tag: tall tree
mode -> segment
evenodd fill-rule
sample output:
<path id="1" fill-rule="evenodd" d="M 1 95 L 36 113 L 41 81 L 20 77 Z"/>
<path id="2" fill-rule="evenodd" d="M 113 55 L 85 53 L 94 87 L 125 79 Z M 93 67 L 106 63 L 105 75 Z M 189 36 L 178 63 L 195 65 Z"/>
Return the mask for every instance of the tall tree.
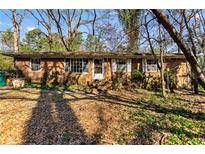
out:
<path id="1" fill-rule="evenodd" d="M 5 50 L 9 50 L 9 51 L 13 50 L 13 31 L 12 33 L 11 29 L 7 29 L 5 32 L 1 32 L 1 41 L 2 45 L 7 49 Z"/>
<path id="2" fill-rule="evenodd" d="M 84 11 L 85 10 L 61 10 L 57 9 L 59 10 L 48 10 L 48 13 L 51 18 L 55 24 L 55 25 L 57 29 L 62 42 L 67 51 L 71 51 L 72 49 L 72 44 L 75 39 L 76 36 L 77 38 L 78 33 L 78 29 L 81 24 L 82 15 Z M 64 35 L 66 34 L 67 36 L 65 37 Z"/>
<path id="3" fill-rule="evenodd" d="M 151 10 L 158 20 L 158 21 L 167 31 L 178 46 L 184 54 L 187 60 L 190 65 L 190 66 L 193 71 L 193 72 L 197 78 L 198 81 L 205 90 L 205 75 L 204 75 L 200 66 L 197 60 L 192 51 L 189 47 L 187 43 L 183 40 L 183 38 L 173 25 L 170 22 L 166 16 L 161 10 L 153 9 Z"/>
<path id="4" fill-rule="evenodd" d="M 160 55 L 160 67 L 161 65 L 160 69 L 161 67 L 160 71 L 161 81 L 162 93 L 163 97 L 166 97 L 165 81 L 164 74 L 164 54 L 163 41 L 164 43 L 161 30 L 160 23 L 159 25 L 159 41 Z"/>
<path id="5" fill-rule="evenodd" d="M 144 23 L 145 31 L 147 36 L 146 41 L 147 39 L 150 49 L 150 50 L 154 58 L 157 63 L 157 66 L 160 71 L 161 84 L 162 92 L 163 97 L 166 97 L 165 78 L 164 80 L 164 52 L 165 48 L 164 37 L 162 36 L 162 32 L 161 28 L 159 24 L 157 24 L 158 33 L 159 34 L 155 33 L 156 38 L 152 38 L 150 35 L 149 28 L 149 24 L 154 21 L 154 18 L 151 18 L 148 22 L 147 20 L 149 13 L 149 12 L 144 15 Z M 155 52 L 157 48 L 160 52 L 160 59 L 158 59 L 158 57 Z M 153 40 L 157 43 L 154 44 L 152 40 Z"/>
<path id="6" fill-rule="evenodd" d="M 118 10 L 118 16 L 119 20 L 123 26 L 123 28 L 128 37 L 128 50 L 132 51 L 133 52 L 137 52 L 138 48 L 139 37 L 140 27 L 140 18 L 141 10 L 131 10 L 125 9 L 127 10 Z"/>
<path id="7" fill-rule="evenodd" d="M 197 54 L 197 49 L 194 39 L 194 34 L 192 29 L 189 25 L 188 20 L 189 20 L 191 19 L 187 19 L 189 15 L 188 16 L 186 10 L 182 10 L 181 13 L 184 20 L 185 26 L 187 30 L 188 34 L 188 39 L 190 43 L 187 44 L 190 44 L 190 47 L 193 53 L 196 58 L 197 59 L 198 59 Z M 199 93 L 198 88 L 198 82 L 196 77 L 193 72 L 192 70 L 191 73 L 191 78 L 193 86 L 194 93 L 197 94 Z"/>
<path id="8" fill-rule="evenodd" d="M 12 11 L 12 16 L 13 30 L 13 39 L 14 43 L 13 41 L 14 45 L 13 44 L 14 48 L 14 52 L 19 52 L 19 36 L 20 38 L 19 33 L 20 30 L 18 30 L 18 25 L 17 18 L 16 9 L 15 9 L 13 10 Z"/>
<path id="9" fill-rule="evenodd" d="M 25 50 L 34 51 L 43 51 L 47 50 L 48 46 L 48 41 L 43 32 L 39 29 L 34 29 L 26 33 L 25 39 L 22 41 L 24 41 L 22 47 L 24 50 L 25 52 Z"/>
<path id="10" fill-rule="evenodd" d="M 17 10 L 15 9 L 13 10 L 12 11 L 12 20 L 14 33 L 13 31 L 14 48 L 14 52 L 19 52 L 20 43 L 20 39 L 21 25 L 25 16 L 26 12 L 24 9 L 21 13 L 17 13 Z"/>
<path id="11" fill-rule="evenodd" d="M 39 24 L 40 24 L 46 29 L 47 33 L 48 34 L 44 33 L 46 37 L 48 40 L 49 50 L 52 51 L 53 49 L 53 45 L 52 47 L 53 42 L 52 33 L 52 29 L 53 23 L 49 14 L 48 10 L 40 10 L 36 9 L 38 10 L 33 11 L 35 10 L 28 10 L 30 13 L 34 18 L 35 19 L 36 19 Z"/>

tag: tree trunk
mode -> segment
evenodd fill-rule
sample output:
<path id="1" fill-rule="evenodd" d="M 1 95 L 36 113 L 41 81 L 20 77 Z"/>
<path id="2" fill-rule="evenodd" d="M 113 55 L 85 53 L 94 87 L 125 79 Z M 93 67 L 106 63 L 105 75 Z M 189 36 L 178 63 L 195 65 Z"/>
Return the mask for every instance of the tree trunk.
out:
<path id="1" fill-rule="evenodd" d="M 184 20 L 185 26 L 188 32 L 189 39 L 191 43 L 191 48 L 194 55 L 197 61 L 198 61 L 197 56 L 197 51 L 196 46 L 194 42 L 194 37 L 193 30 L 189 27 L 188 22 L 186 18 L 187 14 L 186 16 L 186 10 L 182 10 L 181 14 L 182 14 Z M 193 90 L 195 94 L 198 94 L 198 82 L 196 77 L 193 71 L 191 71 L 192 78 L 192 82 Z"/>
<path id="2" fill-rule="evenodd" d="M 195 94 L 199 94 L 198 85 L 198 83 L 196 79 L 194 79 L 193 84 L 194 88 L 194 92 Z"/>
<path id="3" fill-rule="evenodd" d="M 163 97 L 166 97 L 165 85 L 164 72 L 164 51 L 162 43 L 163 43 L 163 39 L 161 33 L 161 28 L 159 23 L 159 39 L 160 53 L 160 62 L 161 66 L 160 69 L 161 67 L 160 71 L 161 81 L 162 93 Z"/>
<path id="4" fill-rule="evenodd" d="M 160 52 L 160 59 L 161 67 L 160 71 L 161 79 L 162 93 L 163 97 L 166 97 L 165 85 L 164 74 L 164 67 L 163 56 L 164 58 L 163 54 L 164 54 L 162 50 Z"/>
<path id="5" fill-rule="evenodd" d="M 196 58 L 193 54 L 189 47 L 187 45 L 183 40 L 181 35 L 177 32 L 174 26 L 172 25 L 171 24 L 167 18 L 162 12 L 162 11 L 157 9 L 153 9 L 151 10 L 158 20 L 158 22 L 162 24 L 163 26 L 167 31 L 175 42 L 185 55 L 186 59 L 190 65 L 190 66 L 194 73 L 197 78 L 198 81 L 205 90 L 205 77 L 198 63 Z"/>
<path id="6" fill-rule="evenodd" d="M 53 42 L 51 29 L 52 25 L 51 16 L 50 18 L 49 14 L 47 10 L 48 15 L 47 13 L 48 19 L 48 23 L 47 28 L 48 34 L 48 38 L 49 50 L 52 51 L 52 46 Z"/>
<path id="7" fill-rule="evenodd" d="M 12 12 L 12 19 L 14 30 L 13 34 L 14 42 L 14 52 L 19 52 L 19 46 L 18 39 L 19 41 L 18 37 L 19 38 L 18 34 L 19 36 L 18 32 L 18 28 L 17 19 L 16 11 L 15 8 Z"/>

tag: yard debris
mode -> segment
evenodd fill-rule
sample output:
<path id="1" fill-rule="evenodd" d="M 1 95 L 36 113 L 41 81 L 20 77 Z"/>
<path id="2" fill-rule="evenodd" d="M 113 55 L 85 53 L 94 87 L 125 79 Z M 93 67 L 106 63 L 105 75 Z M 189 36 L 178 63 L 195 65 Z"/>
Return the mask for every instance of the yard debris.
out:
<path id="1" fill-rule="evenodd" d="M 82 91 L 67 92 L 52 90 L 43 90 L 27 88 L 19 90 L 10 90 L 0 95 L 0 144 L 161 144 L 183 144 L 194 143 L 202 144 L 204 139 L 205 129 L 204 120 L 199 119 L 201 115 L 205 114 L 202 108 L 205 104 L 205 95 L 193 96 L 183 92 L 179 95 L 176 93 L 166 99 L 159 97 L 155 93 L 144 90 L 138 90 L 134 92 L 124 90 L 118 91 L 106 89 L 106 94 L 98 90 L 103 88 L 103 83 L 95 82 L 92 86 L 101 88 L 93 88 L 95 92 L 89 94 Z M 104 82 L 109 87 L 111 83 Z M 192 133 L 193 138 L 187 135 Z M 162 134 L 166 134 L 165 138 Z"/>
<path id="2" fill-rule="evenodd" d="M 134 83 L 127 79 L 118 79 L 114 80 L 94 80 L 93 82 L 89 83 L 87 87 L 86 86 L 84 90 L 89 93 L 93 93 L 93 92 L 97 94 L 96 90 L 97 91 L 99 92 L 97 93 L 105 93 L 109 90 L 113 90 L 120 91 L 124 89 L 127 90 L 132 91 L 136 91 L 136 88 L 140 87 L 135 83 Z M 124 81 L 121 81 L 122 80 Z"/>
<path id="3" fill-rule="evenodd" d="M 25 81 L 21 79 L 13 79 L 12 82 L 12 84 L 15 89 L 22 88 L 24 87 L 25 83 Z"/>

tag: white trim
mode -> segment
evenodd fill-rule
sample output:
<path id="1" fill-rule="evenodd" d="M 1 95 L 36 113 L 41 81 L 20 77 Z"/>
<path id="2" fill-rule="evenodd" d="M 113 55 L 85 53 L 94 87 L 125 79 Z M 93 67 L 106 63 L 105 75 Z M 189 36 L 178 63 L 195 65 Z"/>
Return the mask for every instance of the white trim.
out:
<path id="1" fill-rule="evenodd" d="M 112 65 L 111 63 L 112 69 L 112 73 L 119 72 L 128 73 L 132 72 L 132 59 L 112 59 L 111 61 Z M 118 70 L 118 60 L 124 60 L 125 62 L 125 70 L 121 71 Z"/>
<path id="2" fill-rule="evenodd" d="M 157 63 L 156 66 L 157 70 L 155 71 L 148 71 L 147 68 L 148 64 L 147 66 L 147 60 L 154 60 L 152 59 L 148 59 L 144 58 L 143 60 L 142 58 L 142 68 L 143 72 L 151 73 L 154 72 L 152 73 L 157 72 L 159 72 L 159 70 L 157 66 Z M 154 64 L 153 63 L 153 65 L 154 65 Z"/>
<path id="3" fill-rule="evenodd" d="M 30 71 L 34 72 L 38 72 L 42 71 L 41 60 L 41 58 L 30 58 L 29 67 L 30 67 Z M 32 70 L 31 64 L 32 62 L 31 61 L 32 59 L 36 59 L 40 60 L 40 69 L 35 71 L 36 70 Z"/>
<path id="4" fill-rule="evenodd" d="M 133 72 L 132 71 L 132 59 L 127 59 L 126 65 L 127 64 L 126 68 L 127 68 L 126 72 L 129 73 Z"/>
<path id="5" fill-rule="evenodd" d="M 127 73 L 128 71 L 128 60 L 126 59 L 117 59 L 115 60 L 116 66 L 116 72 L 120 72 Z M 122 71 L 118 70 L 118 61 L 120 60 L 124 60 L 125 62 L 125 70 Z"/>
<path id="6" fill-rule="evenodd" d="M 86 59 L 88 60 L 88 66 L 89 64 L 89 58 L 64 58 L 64 72 L 67 72 L 65 73 L 70 72 L 65 70 L 66 69 L 65 65 L 66 67 L 66 59 L 81 59 L 82 61 L 82 72 L 71 72 L 73 73 L 77 73 L 85 75 L 83 74 L 89 74 L 89 65 L 88 68 L 88 72 L 84 72 L 83 67 L 84 67 L 84 63 L 83 60 Z M 71 61 L 69 61 L 70 63 L 70 67 L 71 65 Z"/>
<path id="7" fill-rule="evenodd" d="M 102 76 L 102 79 L 98 79 L 100 80 L 104 79 L 104 59 L 102 58 L 95 58 L 91 61 L 93 61 L 92 70 L 92 80 L 95 80 L 95 75 L 94 70 L 95 66 L 93 65 L 95 65 L 94 60 L 96 59 L 98 59 L 102 60 L 102 74 L 101 72 Z M 98 74 L 99 74 L 99 73 L 98 72 Z"/>
<path id="8" fill-rule="evenodd" d="M 112 73 L 115 73 L 117 69 L 116 63 L 116 59 L 111 59 L 111 65 L 112 69 L 111 67 Z"/>

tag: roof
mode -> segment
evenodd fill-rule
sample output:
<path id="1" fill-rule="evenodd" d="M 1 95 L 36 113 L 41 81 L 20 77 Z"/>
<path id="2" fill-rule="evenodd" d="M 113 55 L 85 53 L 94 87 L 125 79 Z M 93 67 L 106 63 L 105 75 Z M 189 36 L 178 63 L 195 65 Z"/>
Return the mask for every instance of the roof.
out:
<path id="1" fill-rule="evenodd" d="M 61 58 L 108 58 L 119 59 L 117 58 L 123 59 L 134 58 L 138 59 L 145 58 L 152 59 L 154 58 L 152 54 L 150 53 L 134 53 L 136 54 L 129 52 L 84 52 L 80 51 L 76 52 L 55 52 L 51 51 L 53 52 L 27 52 L 29 53 L 23 52 L 16 53 L 14 52 L 8 52 L 2 53 L 3 55 L 16 58 L 54 58 L 52 59 Z M 167 58 L 181 59 L 185 59 L 184 55 L 182 54 L 166 53 L 165 56 Z M 160 57 L 159 53 L 156 57 Z"/>

